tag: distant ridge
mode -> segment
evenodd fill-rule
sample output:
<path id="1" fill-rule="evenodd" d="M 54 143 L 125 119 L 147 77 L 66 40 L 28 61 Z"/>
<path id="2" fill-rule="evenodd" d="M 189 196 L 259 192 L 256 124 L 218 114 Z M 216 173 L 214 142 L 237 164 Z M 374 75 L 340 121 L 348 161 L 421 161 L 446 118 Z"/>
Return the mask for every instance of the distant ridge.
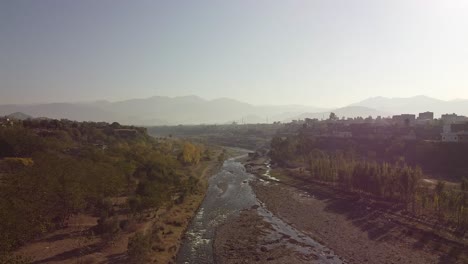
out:
<path id="1" fill-rule="evenodd" d="M 67 119 L 81 121 L 104 121 L 111 122 L 116 121 L 123 124 L 147 126 L 162 125 L 197 124 L 224 124 L 233 122 L 242 123 L 261 123 L 279 121 L 289 121 L 294 119 L 315 118 L 327 118 L 332 110 L 340 117 L 363 117 L 390 116 L 395 114 L 408 113 L 417 114 L 421 112 L 430 111 L 434 112 L 436 117 L 446 113 L 455 113 L 468 116 L 468 100 L 462 99 L 447 101 L 437 99 L 422 95 L 413 97 L 403 98 L 372 97 L 345 107 L 334 109 L 328 109 L 298 105 L 284 105 L 280 106 L 268 105 L 254 105 L 228 98 L 219 98 L 211 100 L 207 100 L 197 96 L 190 95 L 177 97 L 155 96 L 147 98 L 133 99 L 115 102 L 100 101 L 81 103 L 57 103 L 22 105 L 0 105 L 0 116 L 8 115 L 12 113 L 21 113 L 17 118 L 36 117 L 44 117 L 58 119 Z"/>
<path id="2" fill-rule="evenodd" d="M 21 105 L 0 105 L 0 115 L 7 115 L 11 113 L 20 112 L 35 118 L 42 117 L 57 119 L 67 119 L 81 121 L 108 121 L 117 120 L 118 116 L 105 110 L 88 104 L 62 103 L 51 103 L 47 104 Z"/>
<path id="3" fill-rule="evenodd" d="M 460 99 L 448 101 L 433 98 L 423 95 L 420 95 L 412 97 L 402 98 L 397 97 L 393 98 L 381 97 L 372 97 L 351 105 L 352 106 L 362 106 L 376 109 L 395 114 L 405 113 L 416 114 L 427 111 L 431 111 L 435 113 L 436 117 L 446 113 L 456 113 L 462 115 L 468 115 L 468 99 Z"/>
<path id="4" fill-rule="evenodd" d="M 223 124 L 232 122 L 245 123 L 260 123 L 277 121 L 306 112 L 324 111 L 324 109 L 315 107 L 294 105 L 288 106 L 257 106 L 227 98 L 208 100 L 193 95 L 176 97 L 154 96 L 149 98 L 133 99 L 115 102 L 101 101 L 82 103 L 58 103 L 27 105 L 0 105 L 0 116 L 14 112 L 21 112 L 34 117 L 46 117 L 58 119 L 67 119 L 81 121 L 115 121 L 126 124 L 150 126 L 155 125 L 202 124 Z"/>
<path id="5" fill-rule="evenodd" d="M 28 115 L 27 115 L 21 112 L 17 112 L 7 115 L 6 116 L 7 118 L 19 120 L 25 120 L 30 119 L 33 117 Z"/>

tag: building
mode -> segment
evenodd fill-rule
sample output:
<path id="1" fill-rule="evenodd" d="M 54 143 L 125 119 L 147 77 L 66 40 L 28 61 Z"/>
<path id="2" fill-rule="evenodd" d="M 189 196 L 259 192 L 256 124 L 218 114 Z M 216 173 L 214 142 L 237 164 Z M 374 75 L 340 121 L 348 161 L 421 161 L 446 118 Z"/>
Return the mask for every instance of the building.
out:
<path id="1" fill-rule="evenodd" d="M 457 134 L 458 138 L 458 142 L 461 142 L 468 143 L 468 132 L 466 131 L 464 132 L 459 132 L 457 133 L 458 135 Z"/>
<path id="2" fill-rule="evenodd" d="M 464 122 L 466 123 L 456 123 L 448 125 L 450 126 L 450 131 L 455 132 L 457 132 L 468 131 L 468 122 Z"/>
<path id="3" fill-rule="evenodd" d="M 313 119 L 309 118 L 305 118 L 305 124 L 310 125 L 312 125 L 318 122 L 319 122 L 319 120 L 315 118 Z"/>
<path id="4" fill-rule="evenodd" d="M 442 133 L 442 141 L 445 142 L 468 142 L 468 131 L 461 131 L 463 132 L 458 132 Z"/>
<path id="5" fill-rule="evenodd" d="M 466 123 L 446 124 L 443 128 L 443 133 L 441 133 L 441 140 L 444 142 L 468 142 L 468 122 Z"/>
<path id="6" fill-rule="evenodd" d="M 412 125 L 414 124 L 416 119 L 416 115 L 412 114 L 402 114 L 400 115 L 395 115 L 392 117 L 392 121 L 396 124 L 401 125 Z"/>
<path id="7" fill-rule="evenodd" d="M 418 120 L 433 120 L 434 118 L 434 113 L 432 112 L 426 112 L 422 113 L 419 113 L 418 118 Z"/>
<path id="8" fill-rule="evenodd" d="M 468 121 L 468 118 L 464 116 L 458 116 L 458 115 L 454 113 L 452 114 L 445 114 L 441 116 L 441 121 L 442 119 L 443 124 L 452 124 L 454 123 Z"/>

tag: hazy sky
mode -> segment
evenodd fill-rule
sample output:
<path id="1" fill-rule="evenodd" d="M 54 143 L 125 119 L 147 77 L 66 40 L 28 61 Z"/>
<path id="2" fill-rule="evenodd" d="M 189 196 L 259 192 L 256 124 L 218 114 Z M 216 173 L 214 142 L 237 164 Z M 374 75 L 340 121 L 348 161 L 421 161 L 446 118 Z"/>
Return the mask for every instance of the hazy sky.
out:
<path id="1" fill-rule="evenodd" d="M 468 0 L 386 0 L 330 0 L 316 1 L 312 0 L 186 1 L 54 0 L 0 0 L 0 103 L 20 103 L 106 99 L 113 100 L 160 95 L 172 96 L 194 94 L 206 98 L 229 97 L 256 104 L 304 104 L 320 106 L 341 106 L 372 96 L 406 97 L 422 94 L 443 99 L 468 98 Z"/>

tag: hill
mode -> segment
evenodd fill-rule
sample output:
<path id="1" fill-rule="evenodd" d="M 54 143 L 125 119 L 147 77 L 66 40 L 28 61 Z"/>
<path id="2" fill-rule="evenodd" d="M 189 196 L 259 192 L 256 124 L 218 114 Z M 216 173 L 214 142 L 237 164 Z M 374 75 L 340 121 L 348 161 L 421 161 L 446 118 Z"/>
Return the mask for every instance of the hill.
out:
<path id="1" fill-rule="evenodd" d="M 110 122 L 113 120 L 118 120 L 117 115 L 100 108 L 85 104 L 65 103 L 50 103 L 46 104 L 24 105 L 0 105 L 0 115 L 7 115 L 11 113 L 18 112 L 24 113 L 24 114 L 35 118 L 44 117 L 55 119 L 67 119 L 79 121 L 106 121 Z"/>
<path id="2" fill-rule="evenodd" d="M 132 241 L 141 232 L 152 234 L 145 243 L 149 251 L 154 244 L 163 249 L 152 253 L 151 258 L 164 259 L 166 263 L 175 256 L 178 243 L 204 196 L 204 187 L 210 171 L 218 167 L 225 158 L 225 153 L 219 149 L 172 138 L 156 139 L 148 135 L 145 128 L 105 123 L 82 122 L 32 119 L 15 122 L 9 126 L 0 126 L 0 263 L 50 263 L 57 259 L 60 263 L 88 262 L 93 263 L 108 263 L 111 255 L 118 254 L 126 259 L 121 263 L 146 263 L 146 261 L 135 261 L 132 252 Z M 84 256 L 94 261 L 80 261 Z M 161 208 L 168 213 L 157 215 Z M 49 252 L 43 248 L 55 248 Z M 165 230 L 173 230 L 168 235 Z M 89 246 L 92 250 L 82 250 Z M 159 239 L 163 234 L 166 240 Z M 176 202 L 172 197 L 178 197 Z"/>
<path id="3" fill-rule="evenodd" d="M 227 98 L 208 100 L 195 96 L 168 97 L 160 96 L 156 96 L 148 98 L 126 100 L 117 102 L 99 101 L 88 103 L 58 103 L 27 105 L 0 105 L 0 115 L 5 115 L 14 112 L 22 112 L 35 117 L 47 117 L 57 119 L 67 119 L 81 121 L 117 121 L 123 124 L 152 126 L 157 125 L 200 124 L 223 124 L 233 122 L 255 123 L 279 121 L 306 112 L 324 111 L 322 109 L 314 107 L 296 105 L 276 106 L 257 106 Z"/>
<path id="4" fill-rule="evenodd" d="M 23 113 L 27 116 L 36 117 L 46 117 L 56 119 L 67 119 L 81 121 L 103 121 L 107 122 L 116 121 L 123 124 L 146 126 L 164 125 L 225 124 L 233 122 L 242 123 L 261 123 L 279 121 L 289 121 L 294 119 L 315 118 L 321 119 L 327 117 L 332 110 L 340 117 L 390 116 L 394 114 L 409 113 L 417 114 L 421 112 L 430 111 L 434 112 L 436 117 L 446 113 L 456 113 L 462 115 L 468 115 L 468 100 L 461 99 L 449 101 L 445 101 L 425 96 L 419 96 L 404 98 L 373 97 L 342 108 L 338 108 L 333 110 L 301 105 L 254 105 L 228 98 L 221 98 L 210 100 L 191 95 L 187 96 L 174 97 L 156 96 L 148 98 L 134 99 L 115 102 L 101 101 L 82 103 L 53 103 L 29 105 L 0 105 L 0 116 L 12 113 Z"/>
<path id="5" fill-rule="evenodd" d="M 7 118 L 19 120 L 26 120 L 32 118 L 32 117 L 21 112 L 16 112 L 11 114 L 10 114 L 6 116 Z"/>
<path id="6" fill-rule="evenodd" d="M 126 116 L 125 123 L 145 125 L 153 125 L 170 124 L 174 125 L 183 124 L 221 124 L 233 122 L 256 123 L 265 122 L 266 120 L 273 121 L 278 121 L 282 120 L 281 115 L 287 115 L 291 116 L 305 111 L 318 110 L 319 108 L 304 106 L 256 106 L 243 102 L 228 98 L 220 98 L 212 100 L 208 100 L 192 95 L 193 96 L 171 97 L 158 96 L 142 99 L 135 99 L 106 104 L 93 104 L 93 106 L 98 107 L 106 111 L 117 113 L 120 117 Z M 158 121 L 154 122 L 155 117 Z"/>
<path id="7" fill-rule="evenodd" d="M 436 117 L 446 113 L 456 113 L 462 115 L 468 115 L 468 100 L 464 99 L 460 99 L 448 101 L 440 100 L 422 95 L 412 97 L 402 98 L 373 97 L 351 105 L 352 106 L 362 106 L 377 109 L 394 114 L 405 113 L 417 114 L 421 112 L 430 111 L 435 112 Z"/>

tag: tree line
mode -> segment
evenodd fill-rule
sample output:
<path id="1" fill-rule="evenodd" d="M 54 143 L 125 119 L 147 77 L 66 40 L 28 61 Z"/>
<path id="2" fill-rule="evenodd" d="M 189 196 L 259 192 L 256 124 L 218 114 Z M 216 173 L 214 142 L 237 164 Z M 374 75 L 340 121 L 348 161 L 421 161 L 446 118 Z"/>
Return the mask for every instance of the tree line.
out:
<path id="1" fill-rule="evenodd" d="M 270 156 L 273 162 L 285 167 L 294 167 L 301 166 L 306 169 L 310 180 L 325 182 L 347 191 L 368 195 L 403 205 L 414 214 L 423 215 L 431 215 L 436 218 L 448 221 L 456 226 L 461 230 L 466 230 L 468 226 L 468 180 L 463 178 L 459 187 L 448 187 L 445 183 L 440 181 L 434 186 L 423 183 L 424 174 L 420 167 L 407 165 L 403 159 L 392 163 L 360 157 L 351 149 L 344 151 L 340 150 L 326 151 L 320 149 L 303 141 L 298 135 L 293 137 L 283 138 L 276 137 L 272 140 Z"/>
<path id="2" fill-rule="evenodd" d="M 347 190 L 368 193 L 380 197 L 407 203 L 413 202 L 415 197 L 417 183 L 422 177 L 422 170 L 418 167 L 412 167 L 405 165 L 398 164 L 380 163 L 364 160 L 357 160 L 345 157 L 343 154 L 339 153 L 329 155 L 315 148 L 308 159 L 308 167 L 311 177 L 318 180 L 337 183 Z"/>
<path id="3" fill-rule="evenodd" d="M 421 166 L 424 170 L 428 170 L 440 174 L 444 174 L 452 180 L 458 180 L 467 175 L 462 173 L 468 171 L 468 164 L 465 157 L 468 152 L 468 144 L 450 143 L 431 140 L 406 140 L 399 137 L 381 138 L 374 138 L 370 136 L 359 137 L 358 133 L 352 138 L 322 137 L 313 137 L 309 132 L 309 128 L 304 129 L 300 129 L 298 135 L 293 139 L 299 141 L 309 150 L 315 148 L 330 152 L 335 151 L 340 151 L 351 152 L 355 155 L 363 158 L 392 163 L 403 160 L 408 164 L 414 166 Z M 319 123 L 313 129 L 318 130 L 322 128 L 325 130 L 320 133 L 324 133 L 334 124 Z M 421 128 L 415 128 L 416 132 L 425 128 Z M 372 130 L 372 128 L 367 129 Z"/>

